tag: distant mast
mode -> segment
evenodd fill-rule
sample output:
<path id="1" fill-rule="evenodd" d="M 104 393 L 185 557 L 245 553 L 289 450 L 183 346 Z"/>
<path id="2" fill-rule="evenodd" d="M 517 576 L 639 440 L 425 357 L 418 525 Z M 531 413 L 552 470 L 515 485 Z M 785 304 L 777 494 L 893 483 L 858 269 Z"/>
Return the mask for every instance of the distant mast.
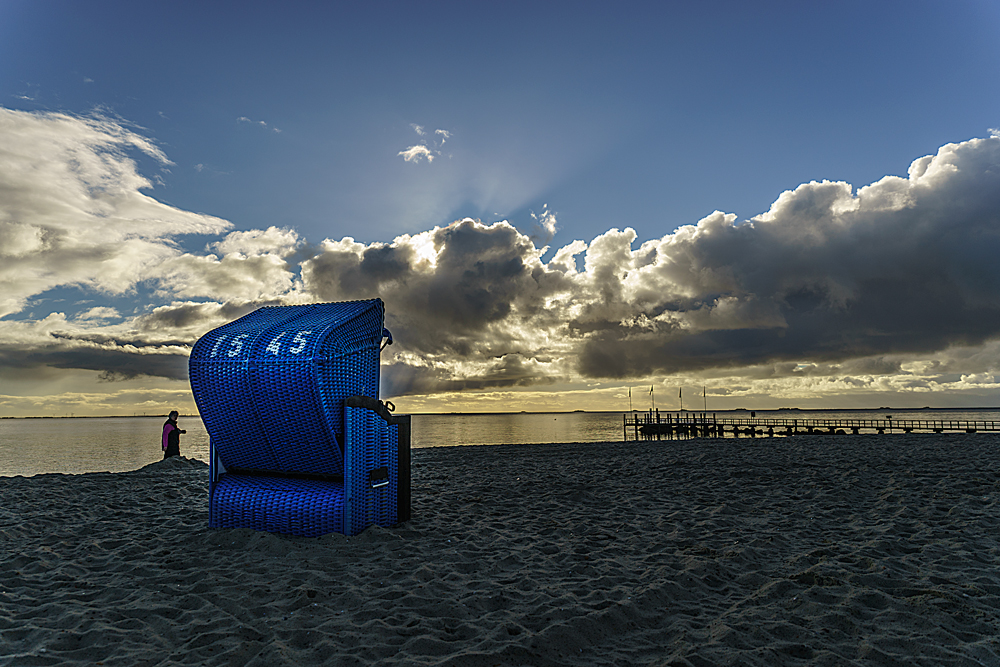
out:
<path id="1" fill-rule="evenodd" d="M 680 411 L 683 411 L 682 386 L 680 389 L 679 387 L 679 395 Z"/>

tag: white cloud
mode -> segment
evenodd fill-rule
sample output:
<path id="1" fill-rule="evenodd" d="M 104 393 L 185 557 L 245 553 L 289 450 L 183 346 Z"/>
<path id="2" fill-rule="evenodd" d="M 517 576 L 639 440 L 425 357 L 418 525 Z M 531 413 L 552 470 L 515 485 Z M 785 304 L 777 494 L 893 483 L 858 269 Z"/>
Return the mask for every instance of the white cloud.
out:
<path id="1" fill-rule="evenodd" d="M 160 295 L 184 298 L 209 298 L 225 302 L 267 300 L 288 293 L 292 288 L 295 276 L 286 258 L 299 248 L 300 242 L 296 233 L 291 230 L 271 227 L 266 230 L 235 231 L 210 247 L 223 255 L 198 255 L 187 253 L 172 258 L 162 263 L 150 278 L 160 285 Z"/>
<path id="2" fill-rule="evenodd" d="M 405 159 L 405 161 L 418 163 L 422 158 L 427 160 L 429 163 L 433 161 L 435 157 L 435 152 L 422 145 L 415 145 L 397 153 Z"/>
<path id="3" fill-rule="evenodd" d="M 254 121 L 250 118 L 245 116 L 241 116 L 237 118 L 237 123 L 242 123 L 256 125 L 263 129 L 269 129 L 275 133 L 280 133 L 283 131 L 277 127 L 271 126 L 266 122 L 262 120 Z"/>
<path id="4" fill-rule="evenodd" d="M 119 319 L 122 315 L 114 308 L 103 306 L 97 306 L 80 313 L 74 319 L 81 321 L 103 321 L 111 319 Z"/>
<path id="5" fill-rule="evenodd" d="M 272 254 L 283 257 L 293 253 L 299 245 L 300 241 L 296 232 L 286 228 L 278 228 L 273 226 L 265 230 L 234 231 L 228 234 L 222 241 L 215 243 L 213 247 L 224 255 L 238 254 L 244 256 L 257 256 L 267 254 Z"/>
<path id="6" fill-rule="evenodd" d="M 0 317 L 18 312 L 30 297 L 61 285 L 78 285 L 115 295 L 129 290 L 139 281 L 151 277 L 160 263 L 179 254 L 172 239 L 182 234 L 216 234 L 226 230 L 231 224 L 215 217 L 185 211 L 162 203 L 143 193 L 152 184 L 138 172 L 129 152 L 137 150 L 165 165 L 170 163 L 160 149 L 148 139 L 105 117 L 80 118 L 58 113 L 33 113 L 0 109 Z"/>
<path id="7" fill-rule="evenodd" d="M 148 140 L 105 119 L 76 119 L 61 114 L 0 113 L 0 293 L 9 314 L 52 287 L 71 284 L 109 294 L 129 290 L 142 281 L 156 286 L 161 303 L 144 313 L 125 316 L 100 303 L 72 319 L 56 313 L 39 320 L 0 321 L 0 371 L 42 367 L 108 369 L 112 378 L 142 374 L 183 377 L 183 356 L 200 333 L 264 304 L 382 297 L 397 344 L 386 353 L 385 386 L 391 396 L 657 376 L 729 383 L 731 395 L 805 396 L 857 392 L 986 391 L 1000 373 L 1000 135 L 945 145 L 934 155 L 914 160 L 906 178 L 890 176 L 856 190 L 844 182 L 810 181 L 780 195 L 768 211 L 745 222 L 720 211 L 657 238 L 641 242 L 632 228 L 610 230 L 589 241 L 575 240 L 551 254 L 506 222 L 487 223 L 466 219 L 383 243 L 360 243 L 349 237 L 310 247 L 291 229 L 233 231 L 201 253 L 181 253 L 171 241 L 178 233 L 225 234 L 227 222 L 174 209 L 139 193 L 149 185 L 126 154 L 135 148 L 166 164 L 166 157 Z M 534 219 L 549 238 L 558 226 L 547 205 Z M 420 144 L 400 153 L 408 161 L 434 157 L 431 148 Z"/>
<path id="8" fill-rule="evenodd" d="M 13 258 L 23 257 L 36 253 L 44 247 L 44 232 L 42 228 L 19 222 L 9 221 L 0 222 L 0 254 Z"/>
<path id="9" fill-rule="evenodd" d="M 236 300 L 267 300 L 291 290 L 294 276 L 285 260 L 278 255 L 269 253 L 247 256 L 236 253 L 219 258 L 215 255 L 204 256 L 185 254 L 168 259 L 159 266 L 154 277 L 161 287 L 159 293 L 162 297 L 199 298 L 217 299 L 224 302 Z"/>
<path id="10" fill-rule="evenodd" d="M 745 366 L 788 359 L 859 359 L 881 354 L 917 354 L 982 343 L 1000 336 L 1000 206 L 1000 136 L 943 146 L 936 155 L 914 161 L 909 178 L 888 177 L 854 192 L 848 183 L 810 182 L 780 195 L 768 212 L 740 224 L 733 215 L 719 212 L 637 247 L 634 230 L 611 230 L 587 244 L 579 241 L 559 250 L 546 265 L 532 241 L 503 222 L 488 226 L 467 220 L 420 235 L 400 237 L 390 244 L 331 246 L 303 265 L 303 286 L 307 292 L 322 299 L 359 298 L 364 294 L 381 293 L 402 332 L 397 336 L 419 350 L 422 372 L 407 374 L 437 387 L 452 386 L 467 369 L 493 364 L 500 382 L 500 362 L 515 351 L 525 368 L 544 358 L 551 373 L 609 378 L 708 370 L 720 366 Z M 417 262 L 430 247 L 435 260 Z M 572 257 L 583 254 L 583 272 Z M 488 381 L 479 375 L 466 386 Z"/>
<path id="11" fill-rule="evenodd" d="M 550 210 L 546 204 L 540 214 L 531 213 L 532 218 L 542 231 L 542 237 L 543 242 L 547 242 L 552 239 L 557 231 L 557 222 L 555 213 Z"/>
<path id="12" fill-rule="evenodd" d="M 451 135 L 449 131 L 441 129 L 434 130 L 434 136 L 422 140 L 419 144 L 411 146 L 404 150 L 397 153 L 397 155 L 402 156 L 406 162 L 410 162 L 419 163 L 421 159 L 426 159 L 429 164 L 438 156 L 442 154 L 440 149 Z M 423 126 L 411 123 L 410 126 L 419 136 L 424 137 L 429 136 Z"/>

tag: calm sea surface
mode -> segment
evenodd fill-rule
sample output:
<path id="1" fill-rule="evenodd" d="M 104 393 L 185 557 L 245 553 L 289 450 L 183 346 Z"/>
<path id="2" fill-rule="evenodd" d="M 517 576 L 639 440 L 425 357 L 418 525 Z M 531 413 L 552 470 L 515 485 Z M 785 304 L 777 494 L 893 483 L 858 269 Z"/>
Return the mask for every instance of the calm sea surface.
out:
<path id="1" fill-rule="evenodd" d="M 111 417 L 101 418 L 0 419 L 0 476 L 32 475 L 46 473 L 121 472 L 136 469 L 161 459 L 160 434 L 165 417 Z M 588 413 L 539 413 L 412 415 L 412 447 L 539 443 L 621 441 L 623 436 L 623 412 Z M 1000 421 L 1000 410 L 977 410 L 755 411 L 758 418 L 827 419 L 881 419 L 891 414 L 893 419 Z M 188 432 L 181 437 L 181 455 L 208 461 L 209 437 L 199 417 L 182 417 L 178 424 Z M 714 413 L 720 418 L 750 417 L 747 411 L 722 411 Z"/>

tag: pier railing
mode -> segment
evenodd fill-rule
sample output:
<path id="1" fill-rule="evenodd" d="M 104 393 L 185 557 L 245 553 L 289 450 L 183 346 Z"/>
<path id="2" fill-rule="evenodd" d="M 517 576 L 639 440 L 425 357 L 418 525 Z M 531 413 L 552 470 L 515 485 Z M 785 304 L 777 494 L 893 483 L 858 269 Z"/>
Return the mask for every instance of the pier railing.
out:
<path id="1" fill-rule="evenodd" d="M 933 433 L 956 432 L 974 433 L 981 432 L 1000 432 L 1000 421 L 884 419 L 824 419 L 733 417 L 718 418 L 715 413 L 695 412 L 662 413 L 655 411 L 626 413 L 623 417 L 624 440 L 655 439 L 678 437 L 762 436 L 834 433 L 900 433 L 923 432 Z"/>

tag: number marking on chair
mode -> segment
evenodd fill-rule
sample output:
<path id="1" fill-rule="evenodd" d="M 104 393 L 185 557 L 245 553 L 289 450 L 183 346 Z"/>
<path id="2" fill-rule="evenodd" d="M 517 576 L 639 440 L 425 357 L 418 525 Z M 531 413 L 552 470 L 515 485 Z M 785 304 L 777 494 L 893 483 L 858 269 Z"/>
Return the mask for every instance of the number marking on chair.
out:
<path id="1" fill-rule="evenodd" d="M 282 337 L 286 335 L 287 332 L 281 332 L 270 342 L 265 350 L 272 353 L 277 356 L 280 352 L 280 341 Z"/>
<path id="2" fill-rule="evenodd" d="M 312 333 L 312 331 L 299 331 L 291 342 L 299 344 L 294 347 L 290 348 L 289 352 L 293 354 L 299 354 L 304 350 L 308 343 L 305 336 Z"/>

